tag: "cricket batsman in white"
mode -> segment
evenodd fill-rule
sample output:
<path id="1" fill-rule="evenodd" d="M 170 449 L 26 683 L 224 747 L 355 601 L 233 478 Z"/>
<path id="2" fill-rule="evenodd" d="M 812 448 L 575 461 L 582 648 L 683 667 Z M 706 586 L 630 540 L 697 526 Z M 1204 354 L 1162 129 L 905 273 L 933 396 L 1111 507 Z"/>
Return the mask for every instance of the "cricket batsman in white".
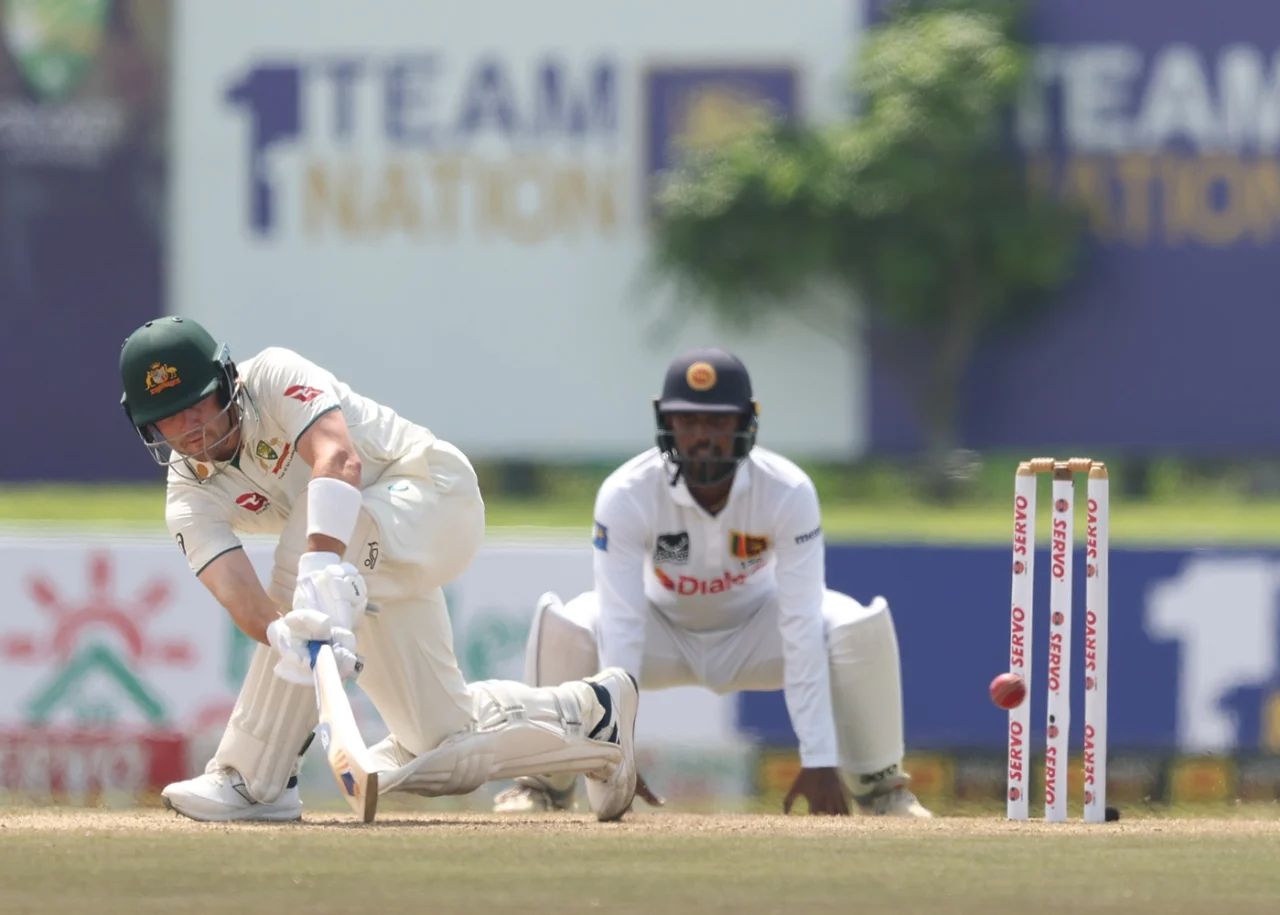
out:
<path id="1" fill-rule="evenodd" d="M 594 589 L 566 603 L 550 592 L 538 602 L 526 652 L 526 678 L 531 684 L 550 683 L 591 673 L 603 662 L 634 674 L 643 690 L 698 684 L 719 692 L 782 689 L 799 746 L 801 769 L 784 802 L 785 813 L 802 796 L 812 814 L 849 814 L 849 797 L 866 813 L 922 818 L 932 817 L 911 792 L 903 766 L 904 746 L 899 651 L 889 605 L 879 596 L 867 605 L 825 587 L 825 553 L 818 497 L 810 478 L 791 461 L 755 445 L 759 414 L 745 366 L 735 356 L 717 349 L 700 349 L 677 358 L 668 369 L 661 397 L 655 400 L 658 445 L 621 466 L 602 485 L 596 501 L 594 535 Z M 569 809 L 573 802 L 573 774 L 522 779 L 496 799 L 496 810 L 510 812 Z M 651 803 L 661 803 L 640 780 L 639 794 Z"/>
<path id="2" fill-rule="evenodd" d="M 318 718 L 307 644 L 312 640 L 330 641 L 343 677 L 357 677 L 391 732 L 371 749 L 382 791 L 399 790 L 432 796 L 469 793 L 487 781 L 548 772 L 586 775 L 591 806 L 601 820 L 618 819 L 632 803 L 636 778 L 632 746 L 638 691 L 632 678 L 619 668 L 540 688 L 509 681 L 466 683 L 457 666 L 442 587 L 466 569 L 483 541 L 484 507 L 474 470 L 462 452 L 388 408 L 359 395 L 322 368 L 286 348 L 268 348 L 236 366 L 227 348 L 191 319 L 168 317 L 148 322 L 125 341 L 120 357 L 124 411 L 157 461 L 168 469 L 166 523 L 195 574 L 257 646 L 224 736 L 203 775 L 165 787 L 162 801 L 178 813 L 201 821 L 296 820 L 302 813 L 296 771 Z M 270 583 L 265 589 L 236 536 L 242 532 L 279 534 Z"/>

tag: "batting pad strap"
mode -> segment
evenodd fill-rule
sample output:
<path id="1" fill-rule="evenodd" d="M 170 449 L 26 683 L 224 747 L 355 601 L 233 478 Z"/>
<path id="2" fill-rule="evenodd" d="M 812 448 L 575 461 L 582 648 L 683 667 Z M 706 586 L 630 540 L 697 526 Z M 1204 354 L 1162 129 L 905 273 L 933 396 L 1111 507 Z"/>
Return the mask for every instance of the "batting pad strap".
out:
<path id="1" fill-rule="evenodd" d="M 344 544 L 348 544 L 354 531 L 363 500 L 361 490 L 339 479 L 327 477 L 318 477 L 309 482 L 307 498 L 307 536 L 319 535 L 332 538 Z"/>

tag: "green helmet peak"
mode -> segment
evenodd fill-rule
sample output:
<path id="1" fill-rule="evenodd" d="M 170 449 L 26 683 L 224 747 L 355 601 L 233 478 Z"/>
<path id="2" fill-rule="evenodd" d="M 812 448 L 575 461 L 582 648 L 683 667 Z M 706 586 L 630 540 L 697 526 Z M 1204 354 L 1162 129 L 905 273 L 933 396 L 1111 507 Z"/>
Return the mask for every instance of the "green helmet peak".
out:
<path id="1" fill-rule="evenodd" d="M 149 441 L 146 429 L 158 421 L 187 409 L 224 386 L 229 399 L 234 370 L 226 346 L 219 344 L 203 326 L 190 318 L 166 317 L 147 322 L 126 339 L 121 349 L 120 368 L 123 391 L 121 403 L 130 420 Z"/>

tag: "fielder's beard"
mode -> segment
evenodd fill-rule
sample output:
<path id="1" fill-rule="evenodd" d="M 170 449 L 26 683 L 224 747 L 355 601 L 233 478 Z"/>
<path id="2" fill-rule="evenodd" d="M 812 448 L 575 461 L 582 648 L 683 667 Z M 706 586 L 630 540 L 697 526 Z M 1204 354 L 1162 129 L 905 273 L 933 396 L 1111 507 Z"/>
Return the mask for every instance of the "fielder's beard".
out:
<path id="1" fill-rule="evenodd" d="M 720 446 L 707 442 L 698 442 L 685 454 L 681 455 L 681 466 L 687 485 L 691 487 L 711 486 L 722 482 L 733 473 L 736 463 L 732 458 L 727 458 Z"/>

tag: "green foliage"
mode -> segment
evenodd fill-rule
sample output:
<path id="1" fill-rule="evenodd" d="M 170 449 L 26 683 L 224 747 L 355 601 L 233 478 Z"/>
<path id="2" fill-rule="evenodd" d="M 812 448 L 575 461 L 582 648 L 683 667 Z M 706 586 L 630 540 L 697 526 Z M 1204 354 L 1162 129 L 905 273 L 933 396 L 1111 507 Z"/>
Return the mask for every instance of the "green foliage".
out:
<path id="1" fill-rule="evenodd" d="M 745 321 L 806 289 L 810 281 L 821 279 L 830 272 L 839 248 L 835 215 L 842 198 L 838 189 L 827 187 L 835 176 L 830 145 L 824 135 L 764 121 L 717 151 L 686 157 L 661 194 L 657 259 L 660 270 L 680 283 L 694 301 L 710 306 L 728 321 Z"/>
<path id="2" fill-rule="evenodd" d="M 1015 39 L 1019 9 L 1006 3 L 953 0 L 900 5 L 888 22 L 868 32 L 850 82 L 862 109 L 855 121 L 819 128 L 803 128 L 763 117 L 721 148 L 684 159 L 660 193 L 655 263 L 659 274 L 675 281 L 692 302 L 737 325 L 765 314 L 808 307 L 817 289 L 841 289 L 850 308 L 865 304 L 885 332 L 924 338 L 931 356 L 914 394 L 935 446 L 950 446 L 956 392 L 982 331 L 1043 307 L 1074 270 L 1084 226 L 1082 213 L 1030 186 L 1007 139 L 1006 118 L 1028 74 L 1029 50 Z"/>

